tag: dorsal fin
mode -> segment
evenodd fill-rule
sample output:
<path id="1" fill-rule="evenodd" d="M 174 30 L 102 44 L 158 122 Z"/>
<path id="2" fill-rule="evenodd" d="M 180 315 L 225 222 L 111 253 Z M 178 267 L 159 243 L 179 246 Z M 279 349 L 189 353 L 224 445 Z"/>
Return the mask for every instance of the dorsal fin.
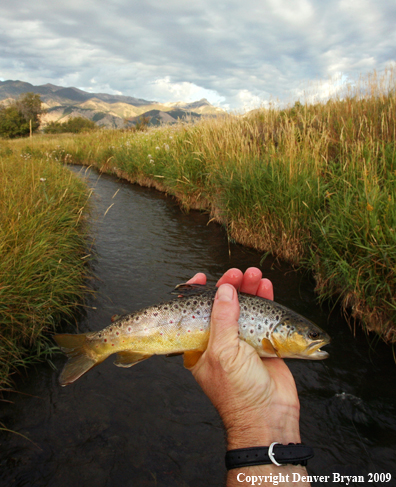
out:
<path id="1" fill-rule="evenodd" d="M 202 293 L 207 291 L 211 288 L 204 284 L 183 283 L 178 285 L 177 285 L 173 291 L 172 290 L 171 294 L 175 294 L 181 297 L 186 296 L 203 294 Z"/>

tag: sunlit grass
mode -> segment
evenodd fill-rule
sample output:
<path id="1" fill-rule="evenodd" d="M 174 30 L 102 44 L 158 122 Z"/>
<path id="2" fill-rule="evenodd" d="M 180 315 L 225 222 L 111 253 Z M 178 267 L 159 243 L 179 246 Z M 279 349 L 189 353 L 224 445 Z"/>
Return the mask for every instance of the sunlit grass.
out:
<path id="1" fill-rule="evenodd" d="M 58 326 L 62 318 L 71 317 L 84 292 L 85 265 L 83 260 L 85 245 L 82 223 L 87 199 L 87 190 L 83 183 L 63 166 L 41 157 L 41 153 L 26 149 L 19 151 L 11 151 L 2 144 L 0 151 L 0 338 L 0 390 L 10 387 L 10 378 L 16 369 L 45 356 L 52 346 L 47 334 Z"/>

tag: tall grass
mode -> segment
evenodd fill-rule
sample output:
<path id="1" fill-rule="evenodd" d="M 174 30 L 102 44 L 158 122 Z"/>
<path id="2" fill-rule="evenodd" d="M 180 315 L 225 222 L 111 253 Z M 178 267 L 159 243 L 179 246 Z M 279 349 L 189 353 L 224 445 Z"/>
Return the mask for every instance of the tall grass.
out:
<path id="1" fill-rule="evenodd" d="M 6 144 L 1 144 L 0 155 L 0 381 L 0 391 L 10 387 L 12 374 L 18 367 L 34 361 L 45 355 L 51 345 L 47 333 L 54 330 L 62 318 L 71 317 L 84 292 L 84 279 L 85 271 L 84 256 L 85 242 L 82 224 L 87 198 L 87 190 L 83 183 L 64 167 L 41 156 L 41 152 L 29 147 L 19 150 L 7 148 Z"/>
<path id="2" fill-rule="evenodd" d="M 155 187 L 177 197 L 183 207 L 206 209 L 227 228 L 231 237 L 244 244 L 275 254 L 293 263 L 312 270 L 317 280 L 317 290 L 321 299 L 336 295 L 343 306 L 369 330 L 374 330 L 387 342 L 396 342 L 396 236 L 396 160 L 395 73 L 392 69 L 379 76 L 373 74 L 361 80 L 340 97 L 335 96 L 326 103 L 298 103 L 287 109 L 261 109 L 242 116 L 231 115 L 203 120 L 197 123 L 161 127 L 140 132 L 102 131 L 84 135 L 59 138 L 35 137 L 31 146 L 49 158 L 95 165 L 100 169 L 137 183 Z"/>

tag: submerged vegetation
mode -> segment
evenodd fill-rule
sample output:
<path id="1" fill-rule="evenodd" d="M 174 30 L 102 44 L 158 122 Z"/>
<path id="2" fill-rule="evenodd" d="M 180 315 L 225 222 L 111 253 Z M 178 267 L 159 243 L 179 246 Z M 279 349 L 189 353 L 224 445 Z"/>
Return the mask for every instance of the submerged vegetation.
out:
<path id="1" fill-rule="evenodd" d="M 0 391 L 11 387 L 10 377 L 16 368 L 44 357 L 53 344 L 46 333 L 54 330 L 62 318 L 71 317 L 76 305 L 80 302 L 84 289 L 84 253 L 86 245 L 82 223 L 84 208 L 88 197 L 87 190 L 83 183 L 65 168 L 41 157 L 40 152 L 27 147 L 17 153 L 2 146 L 0 150 L 0 360 Z"/>
<path id="2" fill-rule="evenodd" d="M 86 194 L 79 184 L 59 166 L 58 162 L 87 164 L 139 184 L 154 187 L 178 198 L 183 207 L 204 209 L 226 227 L 231 238 L 264 252 L 271 252 L 292 263 L 313 271 L 317 281 L 317 289 L 321 300 L 335 295 L 349 315 L 390 343 L 396 343 L 396 115 L 396 97 L 394 71 L 389 71 L 380 78 L 373 74 L 341 98 L 334 97 L 325 103 L 297 104 L 287 109 L 265 108 L 241 116 L 229 115 L 139 131 L 99 130 L 83 134 L 36 136 L 29 140 L 4 141 L 1 162 L 1 209 L 2 227 L 0 275 L 0 314 L 4 315 L 0 359 L 3 363 L 7 354 L 16 364 L 20 359 L 14 343 L 26 348 L 36 342 L 37 356 L 41 353 L 41 339 L 35 330 L 52 328 L 62 312 L 75 303 L 82 288 L 82 243 L 78 225 Z M 17 340 L 12 344 L 4 334 L 4 330 Z"/>

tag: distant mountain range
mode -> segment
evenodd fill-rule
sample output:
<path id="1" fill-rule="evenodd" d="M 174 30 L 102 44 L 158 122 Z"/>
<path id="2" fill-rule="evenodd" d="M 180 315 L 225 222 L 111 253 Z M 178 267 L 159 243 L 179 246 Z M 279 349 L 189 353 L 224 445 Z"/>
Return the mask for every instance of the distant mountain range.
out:
<path id="1" fill-rule="evenodd" d="M 32 92 L 40 95 L 43 105 L 47 112 L 42 118 L 42 127 L 52 121 L 66 122 L 70 117 L 82 116 L 92 120 L 99 125 L 110 128 L 119 128 L 134 125 L 144 117 L 150 125 L 158 125 L 162 123 L 174 123 L 183 118 L 198 118 L 203 115 L 214 116 L 225 112 L 221 109 L 213 106 L 205 99 L 190 103 L 180 102 L 160 103 L 127 96 L 98 93 L 89 93 L 74 87 L 65 87 L 48 84 L 36 86 L 27 82 L 7 80 L 0 83 L 0 104 L 7 105 L 24 93 Z"/>

